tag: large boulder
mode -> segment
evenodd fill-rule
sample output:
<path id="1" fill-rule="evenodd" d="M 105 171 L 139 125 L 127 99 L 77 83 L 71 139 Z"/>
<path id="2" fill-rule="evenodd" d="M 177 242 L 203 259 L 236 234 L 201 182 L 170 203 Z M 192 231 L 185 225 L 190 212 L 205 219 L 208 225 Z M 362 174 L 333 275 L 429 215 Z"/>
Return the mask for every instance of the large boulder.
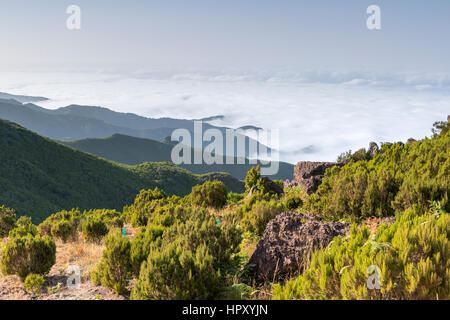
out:
<path id="1" fill-rule="evenodd" d="M 304 191 L 308 194 L 311 194 L 315 192 L 320 184 L 325 173 L 326 169 L 337 165 L 337 163 L 331 162 L 317 162 L 303 161 L 297 163 L 294 168 L 294 179 L 291 181 L 285 181 L 284 186 L 286 187 L 297 186 L 301 186 Z"/>
<path id="2" fill-rule="evenodd" d="M 260 281 L 278 279 L 292 272 L 296 272 L 302 269 L 304 264 L 308 262 L 311 252 L 328 245 L 335 236 L 347 234 L 349 227 L 349 223 L 333 222 L 325 222 L 316 216 L 291 213 L 288 212 L 280 214 L 269 222 L 266 228 L 262 238 L 258 243 L 255 251 L 251 257 L 249 263 L 255 265 L 254 270 L 255 280 Z"/>

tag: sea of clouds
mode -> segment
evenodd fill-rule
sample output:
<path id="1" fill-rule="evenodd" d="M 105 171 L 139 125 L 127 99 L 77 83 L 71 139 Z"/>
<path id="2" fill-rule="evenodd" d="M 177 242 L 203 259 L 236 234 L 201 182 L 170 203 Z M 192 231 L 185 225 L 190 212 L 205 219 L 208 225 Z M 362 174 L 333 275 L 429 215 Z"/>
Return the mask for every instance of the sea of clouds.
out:
<path id="1" fill-rule="evenodd" d="M 235 127 L 253 125 L 264 129 L 280 129 L 280 159 L 293 163 L 304 160 L 321 161 L 334 161 L 340 153 L 368 146 L 369 142 L 404 141 L 411 137 L 417 139 L 431 135 L 431 128 L 434 121 L 445 120 L 450 112 L 450 74 L 369 74 L 354 72 L 325 72 L 315 71 L 296 73 L 288 71 L 268 72 L 257 71 L 251 72 L 171 72 L 153 71 L 127 73 L 121 72 L 16 72 L 0 73 L 0 91 L 13 94 L 45 96 L 51 100 L 37 104 L 52 109 L 73 104 L 101 106 L 122 112 L 131 112 L 139 115 L 156 118 L 165 117 L 196 119 L 218 115 L 225 115 L 223 119 L 212 121 L 217 125 Z"/>

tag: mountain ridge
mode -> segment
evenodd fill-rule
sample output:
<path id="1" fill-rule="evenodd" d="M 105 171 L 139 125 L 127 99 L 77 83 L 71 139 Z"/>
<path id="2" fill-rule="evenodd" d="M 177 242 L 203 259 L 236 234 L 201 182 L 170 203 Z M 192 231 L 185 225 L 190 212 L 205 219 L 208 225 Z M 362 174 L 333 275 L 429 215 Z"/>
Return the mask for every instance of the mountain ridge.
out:
<path id="1" fill-rule="evenodd" d="M 61 142 L 77 149 L 117 162 L 132 165 L 136 165 L 144 162 L 163 161 L 171 161 L 171 152 L 174 145 L 149 139 L 133 137 L 121 134 L 113 134 L 112 136 L 104 138 L 92 138 L 73 141 L 67 141 Z M 237 158 L 235 157 L 232 165 L 223 164 L 214 164 L 210 165 L 204 164 L 180 164 L 179 166 L 188 170 L 194 173 L 201 174 L 209 172 L 226 172 L 238 179 L 243 180 L 248 172 L 255 164 L 250 164 L 248 159 L 245 159 L 245 164 L 237 164 Z M 272 179 L 291 180 L 293 176 L 293 165 L 285 162 L 279 162 L 279 171 L 276 175 L 268 176 Z M 194 154 L 191 147 L 191 155 Z"/>
<path id="2" fill-rule="evenodd" d="M 104 107 L 97 107 L 73 105 L 52 110 L 44 108 L 34 104 L 21 104 L 8 100 L 0 100 L 0 118 L 15 122 L 39 134 L 55 140 L 69 141 L 90 138 L 103 138 L 118 133 L 134 137 L 151 139 L 161 141 L 170 136 L 175 129 L 187 129 L 191 135 L 191 145 L 194 145 L 194 120 L 163 118 L 156 119 L 143 117 L 130 113 L 120 113 Z M 217 129 L 223 134 L 231 128 L 213 126 L 207 123 L 202 123 L 202 130 Z M 253 139 L 236 131 L 237 136 L 243 136 L 247 146 Z M 207 146 L 209 142 L 203 141 L 203 148 Z M 264 147 L 261 143 L 255 142 L 258 146 Z M 244 156 L 250 156 L 247 149 Z M 235 147 L 234 153 L 229 155 L 237 154 Z M 224 150 L 226 150 L 224 142 Z"/>

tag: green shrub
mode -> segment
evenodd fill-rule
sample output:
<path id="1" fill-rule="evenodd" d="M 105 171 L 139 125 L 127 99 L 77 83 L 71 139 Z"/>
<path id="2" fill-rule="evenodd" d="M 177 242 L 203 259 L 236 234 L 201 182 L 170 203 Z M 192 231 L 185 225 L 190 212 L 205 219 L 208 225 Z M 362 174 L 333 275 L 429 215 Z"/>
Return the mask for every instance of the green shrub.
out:
<path id="1" fill-rule="evenodd" d="M 380 151 L 375 155 L 374 160 L 351 162 L 342 167 L 335 167 L 328 169 L 317 192 L 306 199 L 304 208 L 328 219 L 336 219 L 347 218 L 353 220 L 374 216 L 379 217 L 393 215 L 396 210 L 401 211 L 416 205 L 426 210 L 430 201 L 441 201 L 443 208 L 450 211 L 450 147 L 450 131 L 444 135 L 440 135 L 410 144 L 383 144 Z"/>
<path id="2" fill-rule="evenodd" d="M 45 281 L 43 276 L 38 274 L 35 274 L 31 273 L 26 277 L 24 282 L 26 290 L 31 293 L 37 293 L 41 292 Z"/>
<path id="3" fill-rule="evenodd" d="M 288 195 L 285 200 L 285 206 L 287 210 L 292 211 L 302 206 L 303 202 L 301 198 L 299 196 L 293 195 Z"/>
<path id="4" fill-rule="evenodd" d="M 148 220 L 148 224 L 159 225 L 166 227 L 173 225 L 177 220 L 184 221 L 185 218 L 191 214 L 194 209 L 191 207 L 186 205 L 169 203 L 164 206 L 156 208 Z"/>
<path id="5" fill-rule="evenodd" d="M 139 193 L 135 199 L 133 205 L 124 207 L 123 218 L 127 221 L 131 222 L 134 227 L 142 226 L 146 226 L 149 218 L 156 209 L 169 203 L 177 203 L 179 199 L 178 197 L 167 198 L 163 191 L 162 191 L 157 188 L 153 190 L 143 190 Z"/>
<path id="6" fill-rule="evenodd" d="M 239 251 L 239 245 L 242 239 L 241 231 L 237 229 L 234 225 L 228 224 L 223 224 L 217 225 L 217 219 L 205 209 L 193 209 L 185 220 L 175 224 L 169 228 L 164 234 L 162 245 L 177 241 L 187 249 L 192 249 L 206 243 L 209 252 L 212 256 L 214 260 L 214 267 L 218 268 L 229 261 L 231 255 Z"/>
<path id="7" fill-rule="evenodd" d="M 99 243 L 108 232 L 109 231 L 107 226 L 105 222 L 96 217 L 92 217 L 85 220 L 82 225 L 82 231 L 87 241 L 90 242 Z"/>
<path id="8" fill-rule="evenodd" d="M 90 210 L 83 213 L 84 218 L 88 219 L 93 218 L 103 221 L 109 228 L 114 227 L 121 228 L 123 225 L 123 221 L 122 214 L 116 210 L 102 209 L 96 209 L 94 210 Z"/>
<path id="9" fill-rule="evenodd" d="M 240 223 L 244 230 L 261 236 L 265 229 L 268 222 L 274 218 L 279 214 L 285 210 L 283 203 L 278 200 L 274 199 L 269 201 L 265 200 L 257 200 L 259 199 L 257 195 L 255 195 L 250 198 L 248 202 L 239 208 L 235 213 L 241 217 Z"/>
<path id="10" fill-rule="evenodd" d="M 70 240 L 76 240 L 78 235 L 77 230 L 74 224 L 66 220 L 63 220 L 59 221 L 55 221 L 51 228 L 51 232 L 52 236 L 56 239 L 56 238 L 61 239 L 64 243 Z"/>
<path id="11" fill-rule="evenodd" d="M 317 251 L 313 253 L 310 265 L 299 277 L 291 280 L 282 286 L 278 284 L 274 286 L 273 295 L 274 299 L 450 299 L 449 263 L 450 259 L 450 214 L 442 212 L 425 214 L 421 215 L 418 210 L 408 209 L 402 214 L 398 215 L 395 223 L 390 226 L 382 225 L 372 237 L 366 226 L 359 232 L 356 225 L 352 226 L 350 237 L 336 237 L 328 247 Z M 379 270 L 380 289 L 368 289 L 367 282 L 369 276 L 370 266 L 377 266 Z"/>
<path id="12" fill-rule="evenodd" d="M 97 267 L 97 269 L 92 272 L 91 277 L 94 284 L 98 285 L 102 285 L 112 289 L 118 294 L 122 294 L 126 292 L 126 288 L 131 277 L 131 270 L 130 251 L 131 245 L 129 240 L 127 237 L 123 237 L 120 232 L 112 232 L 106 237 L 105 241 L 106 249 L 104 250 L 102 259 Z"/>
<path id="13" fill-rule="evenodd" d="M 78 229 L 82 219 L 82 215 L 78 209 L 73 209 L 69 211 L 63 210 L 59 212 L 55 213 L 51 215 L 37 227 L 41 235 L 47 235 L 52 236 L 61 240 L 65 242 L 69 240 L 76 240 L 78 233 Z"/>
<path id="14" fill-rule="evenodd" d="M 9 237 L 13 238 L 16 237 L 21 237 L 25 236 L 29 234 L 35 237 L 38 233 L 38 229 L 37 228 L 32 222 L 30 217 L 23 216 L 18 219 L 16 223 L 16 227 L 9 232 Z"/>
<path id="15" fill-rule="evenodd" d="M 212 299 L 218 294 L 221 281 L 220 271 L 214 268 L 214 259 L 209 253 L 205 243 L 196 248 L 194 252 L 176 243 L 172 243 L 167 246 L 151 252 L 147 260 L 142 265 L 139 278 L 136 280 L 135 285 L 131 293 L 131 299 L 135 300 L 184 299 Z"/>
<path id="16" fill-rule="evenodd" d="M 239 245 L 242 238 L 241 233 L 235 226 L 225 224 L 217 225 L 216 218 L 203 209 L 193 208 L 188 216 L 178 220 L 163 232 L 161 240 L 152 230 L 152 236 L 156 236 L 157 240 L 151 243 L 148 258 L 142 263 L 139 275 L 132 292 L 131 299 L 207 299 L 216 297 L 223 283 L 221 268 L 228 263 L 232 255 L 239 251 Z"/>
<path id="17" fill-rule="evenodd" d="M 28 233 L 26 236 L 12 238 L 6 245 L 2 253 L 1 260 L 1 269 L 4 274 L 17 274 L 23 281 L 30 273 L 41 274 L 46 274 L 56 262 L 56 248 L 55 244 L 49 236 L 42 237 L 39 235 L 34 236 Z"/>
<path id="18" fill-rule="evenodd" d="M 147 260 L 151 247 L 156 240 L 161 239 L 166 227 L 158 225 L 152 225 L 150 224 L 146 227 L 142 227 L 137 234 L 133 237 L 131 244 L 131 263 L 133 270 L 136 275 L 139 275 L 140 268 L 143 261 Z"/>
<path id="19" fill-rule="evenodd" d="M 223 207 L 226 203 L 228 194 L 227 189 L 224 183 L 219 181 L 207 181 L 201 185 L 194 186 L 190 195 L 189 198 L 192 204 L 205 207 L 210 207 L 219 208 Z"/>
<path id="20" fill-rule="evenodd" d="M 229 192 L 227 198 L 227 204 L 232 204 L 237 203 L 243 199 L 244 198 L 244 194 L 240 194 L 232 192 Z"/>
<path id="21" fill-rule="evenodd" d="M 9 232 L 16 227 L 16 216 L 13 209 L 10 209 L 3 206 L 0 206 L 0 238 L 8 236 Z"/>

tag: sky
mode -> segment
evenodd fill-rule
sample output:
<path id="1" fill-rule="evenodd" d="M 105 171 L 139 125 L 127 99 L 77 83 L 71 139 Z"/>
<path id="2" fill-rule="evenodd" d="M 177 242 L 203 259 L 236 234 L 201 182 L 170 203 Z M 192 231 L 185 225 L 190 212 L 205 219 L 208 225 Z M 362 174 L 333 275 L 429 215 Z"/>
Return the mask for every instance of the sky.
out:
<path id="1" fill-rule="evenodd" d="M 343 1 L 327 0 L 312 1 L 290 0 L 164 0 L 154 1 L 130 0 L 126 1 L 110 0 L 42 0 L 38 1 L 20 0 L 0 0 L 0 39 L 3 48 L 0 52 L 0 67 L 5 68 L 30 68 L 101 69 L 124 68 L 130 70 L 138 70 L 150 68 L 180 68 L 213 69 L 223 68 L 250 69 L 287 67 L 301 69 L 318 69 L 344 71 L 450 71 L 448 32 L 450 28 L 450 2 L 446 0 L 421 1 L 413 0 L 347 0 Z M 366 8 L 373 3 L 381 8 L 382 30 L 371 31 L 366 28 Z M 70 30 L 66 29 L 67 7 L 73 3 L 81 8 L 82 18 L 81 30 Z"/>
<path id="2" fill-rule="evenodd" d="M 52 109 L 72 104 L 95 105 L 155 118 L 164 117 L 195 119 L 224 114 L 224 119 L 214 124 L 235 127 L 249 125 L 280 130 L 280 158 L 291 163 L 304 160 L 334 161 L 340 153 L 368 146 L 369 142 L 405 141 L 411 137 L 419 139 L 430 135 L 433 121 L 446 119 L 450 111 L 450 0 L 421 1 L 413 0 L 310 0 L 166 0 L 162 1 L 74 0 L 0 1 L 0 91 L 15 94 L 46 96 L 51 99 L 39 105 Z M 67 30 L 68 5 L 78 5 L 81 10 L 81 30 Z M 381 30 L 367 30 L 368 5 L 378 5 L 381 10 Z"/>

